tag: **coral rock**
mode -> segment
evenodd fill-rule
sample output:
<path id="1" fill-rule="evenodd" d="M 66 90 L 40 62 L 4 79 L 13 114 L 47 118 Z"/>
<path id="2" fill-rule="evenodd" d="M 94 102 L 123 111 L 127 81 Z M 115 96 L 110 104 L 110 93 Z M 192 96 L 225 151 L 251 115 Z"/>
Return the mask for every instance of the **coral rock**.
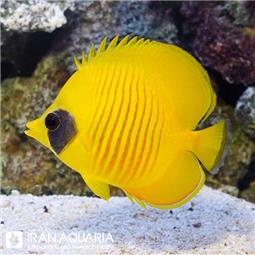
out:
<path id="1" fill-rule="evenodd" d="M 244 92 L 238 101 L 235 110 L 235 114 L 236 116 L 239 120 L 242 125 L 243 130 L 252 138 L 255 139 L 255 87 L 248 87 Z"/>
<path id="2" fill-rule="evenodd" d="M 241 83 L 245 85 L 255 83 L 255 56 L 254 52 L 255 44 L 255 7 L 254 3 L 247 3 L 243 2 L 224 3 L 211 2 L 202 3 L 194 2 L 183 2 L 181 9 L 181 13 L 184 17 L 184 33 L 190 42 L 191 48 L 203 63 L 207 66 L 221 73 L 224 79 L 230 83 Z"/>

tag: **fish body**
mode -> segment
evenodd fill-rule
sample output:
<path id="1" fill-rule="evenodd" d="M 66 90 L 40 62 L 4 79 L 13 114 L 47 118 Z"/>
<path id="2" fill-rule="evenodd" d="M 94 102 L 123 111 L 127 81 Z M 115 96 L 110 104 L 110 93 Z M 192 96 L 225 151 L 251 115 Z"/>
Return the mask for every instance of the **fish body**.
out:
<path id="1" fill-rule="evenodd" d="M 81 174 L 88 186 L 99 196 L 105 199 L 109 198 L 109 184 L 121 188 L 131 199 L 137 201 L 141 206 L 149 205 L 160 208 L 169 208 L 178 207 L 193 197 L 201 188 L 205 180 L 204 172 L 201 165 L 209 171 L 213 169 L 221 157 L 225 142 L 225 123 L 222 121 L 208 128 L 196 131 L 196 127 L 210 115 L 215 107 L 216 97 L 207 74 L 201 65 L 188 53 L 176 46 L 148 40 L 134 38 L 130 40 L 126 36 L 119 44 L 116 36 L 107 47 L 105 38 L 95 54 L 93 47 L 89 50 L 88 59 L 82 54 L 82 63 L 75 59 L 77 70 L 65 84 L 54 101 L 40 118 L 28 123 L 26 134 L 36 139 L 55 153 L 58 158 L 73 169 Z"/>

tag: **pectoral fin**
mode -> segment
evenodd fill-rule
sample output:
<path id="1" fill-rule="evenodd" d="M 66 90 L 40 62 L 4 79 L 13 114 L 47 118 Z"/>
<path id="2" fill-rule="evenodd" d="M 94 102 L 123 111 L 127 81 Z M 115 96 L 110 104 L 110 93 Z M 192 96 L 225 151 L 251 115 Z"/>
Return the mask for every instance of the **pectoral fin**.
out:
<path id="1" fill-rule="evenodd" d="M 101 198 L 107 200 L 110 198 L 110 189 L 108 184 L 104 183 L 101 182 L 97 180 L 92 177 L 87 177 L 89 176 L 83 177 L 87 185 L 91 190 L 94 193 Z"/>

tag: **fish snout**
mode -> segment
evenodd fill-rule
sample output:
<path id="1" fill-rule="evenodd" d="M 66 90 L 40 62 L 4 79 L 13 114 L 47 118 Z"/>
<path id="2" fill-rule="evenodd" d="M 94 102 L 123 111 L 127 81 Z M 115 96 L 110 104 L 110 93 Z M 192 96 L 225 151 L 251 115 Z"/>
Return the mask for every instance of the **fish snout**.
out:
<path id="1" fill-rule="evenodd" d="M 27 122 L 26 127 L 27 128 L 24 132 L 27 136 L 34 137 L 35 135 L 36 130 L 40 129 L 39 128 L 39 123 L 40 125 L 39 119 L 35 119 L 35 120 Z"/>

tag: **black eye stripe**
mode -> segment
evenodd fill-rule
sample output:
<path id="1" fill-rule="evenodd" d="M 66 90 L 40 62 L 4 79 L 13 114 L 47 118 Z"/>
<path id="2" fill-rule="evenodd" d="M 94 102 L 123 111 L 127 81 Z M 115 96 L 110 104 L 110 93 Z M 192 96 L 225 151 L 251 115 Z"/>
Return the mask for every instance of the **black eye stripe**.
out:
<path id="1" fill-rule="evenodd" d="M 57 129 L 57 127 L 58 129 L 61 123 L 61 121 L 59 117 L 56 113 L 49 113 L 46 118 L 45 121 L 45 125 L 49 131 L 53 131 Z"/>
<path id="2" fill-rule="evenodd" d="M 77 131 L 76 132 L 75 122 L 73 118 L 70 113 L 64 110 L 60 109 L 48 114 L 45 120 L 45 124 L 48 130 L 48 135 L 49 141 L 54 151 L 58 154 L 61 152 L 71 139 L 75 136 Z"/>

